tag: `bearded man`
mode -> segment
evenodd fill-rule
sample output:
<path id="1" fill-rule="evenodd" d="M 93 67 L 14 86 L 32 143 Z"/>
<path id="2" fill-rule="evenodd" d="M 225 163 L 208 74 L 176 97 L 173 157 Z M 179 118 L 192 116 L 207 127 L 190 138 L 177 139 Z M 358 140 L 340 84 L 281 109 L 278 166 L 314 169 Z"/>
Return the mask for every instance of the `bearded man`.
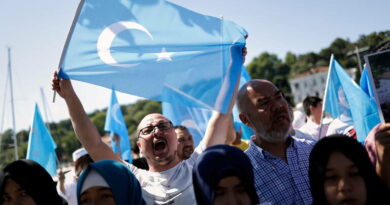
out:
<path id="1" fill-rule="evenodd" d="M 315 142 L 308 139 L 301 139 L 290 135 L 292 128 L 292 115 L 289 111 L 289 106 L 282 91 L 269 81 L 256 79 L 248 82 L 239 90 L 237 104 L 240 114 L 241 121 L 254 130 L 255 134 L 251 139 L 250 146 L 246 152 L 252 163 L 254 170 L 256 191 L 259 197 L 260 203 L 283 204 L 312 204 L 308 174 L 309 154 Z"/>

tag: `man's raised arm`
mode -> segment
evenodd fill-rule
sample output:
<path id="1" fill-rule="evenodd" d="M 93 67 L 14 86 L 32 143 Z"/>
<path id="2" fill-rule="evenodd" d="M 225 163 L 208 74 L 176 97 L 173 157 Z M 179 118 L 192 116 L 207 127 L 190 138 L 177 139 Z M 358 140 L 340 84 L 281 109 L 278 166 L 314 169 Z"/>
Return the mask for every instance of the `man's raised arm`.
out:
<path id="1" fill-rule="evenodd" d="M 212 116 L 209 121 L 207 126 L 205 135 L 202 141 L 206 146 L 207 147 L 219 144 L 226 144 L 226 140 L 229 133 L 229 128 L 231 124 L 232 122 L 233 124 L 232 114 L 232 110 L 236 100 L 238 89 L 240 82 L 240 76 L 238 76 L 238 79 L 235 86 L 234 93 L 230 102 L 230 104 L 228 110 L 226 114 L 215 112 L 213 112 Z M 242 50 L 243 62 L 244 63 L 245 62 L 245 58 L 247 54 L 247 50 L 245 46 Z M 248 35 L 247 36 L 246 34 L 245 39 L 247 39 Z"/>
<path id="2" fill-rule="evenodd" d="M 52 84 L 52 89 L 58 93 L 65 101 L 67 105 L 73 127 L 77 137 L 81 143 L 85 148 L 94 161 L 107 160 L 113 160 L 122 161 L 119 157 L 115 155 L 108 145 L 103 142 L 95 126 L 88 117 L 78 97 L 73 89 L 71 82 L 67 79 L 61 79 L 57 77 L 57 72 L 55 72 L 53 77 Z"/>
<path id="3" fill-rule="evenodd" d="M 237 96 L 237 92 L 240 79 L 240 76 L 238 80 L 235 87 L 234 94 L 232 97 L 228 110 L 227 114 L 217 112 L 213 112 L 212 116 L 209 121 L 207 126 L 205 135 L 203 141 L 202 139 L 203 142 L 206 146 L 207 147 L 219 144 L 226 144 L 226 140 L 229 133 L 229 128 L 232 122 L 232 109 L 235 103 L 236 98 Z"/>

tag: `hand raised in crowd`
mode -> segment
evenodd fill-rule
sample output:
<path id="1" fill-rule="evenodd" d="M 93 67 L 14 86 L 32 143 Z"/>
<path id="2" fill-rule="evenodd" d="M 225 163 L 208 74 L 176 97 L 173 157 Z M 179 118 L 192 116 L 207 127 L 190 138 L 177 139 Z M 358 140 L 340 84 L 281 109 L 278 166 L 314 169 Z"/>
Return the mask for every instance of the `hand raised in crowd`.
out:
<path id="1" fill-rule="evenodd" d="M 58 78 L 58 74 L 56 70 L 53 75 L 52 84 L 52 90 L 53 90 L 58 93 L 61 97 L 65 99 L 70 96 L 75 95 L 71 82 L 69 79 L 64 79 Z"/>

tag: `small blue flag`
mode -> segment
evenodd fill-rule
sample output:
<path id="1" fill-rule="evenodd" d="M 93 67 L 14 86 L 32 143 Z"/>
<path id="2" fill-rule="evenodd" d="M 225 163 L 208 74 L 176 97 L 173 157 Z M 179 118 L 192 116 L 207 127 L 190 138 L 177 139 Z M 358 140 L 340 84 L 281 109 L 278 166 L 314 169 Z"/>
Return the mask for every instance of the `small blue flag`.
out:
<path id="1" fill-rule="evenodd" d="M 374 100 L 369 97 L 354 81 L 336 60 L 332 58 L 329 68 L 328 80 L 325 92 L 323 109 L 334 118 L 351 118 L 353 122 L 353 126 L 355 127 L 358 141 L 363 143 L 369 132 L 372 128 L 380 122 L 377 106 Z"/>
<path id="2" fill-rule="evenodd" d="M 371 98 L 375 98 L 374 92 L 372 87 L 373 83 L 372 85 L 368 72 L 366 68 L 364 68 L 361 75 L 360 82 L 360 86 L 365 93 Z"/>
<path id="3" fill-rule="evenodd" d="M 57 163 L 57 159 L 55 150 L 57 146 L 46 126 L 42 118 L 37 105 L 35 105 L 34 117 L 29 136 L 27 155 L 26 157 L 27 159 L 35 161 L 45 168 L 48 173 L 52 176 L 56 176 Z"/>
<path id="4" fill-rule="evenodd" d="M 207 127 L 208 122 L 212 114 L 212 111 L 206 109 L 191 107 L 185 103 L 178 100 L 173 103 L 175 104 L 167 103 L 162 102 L 163 115 L 167 117 L 171 120 L 174 125 L 182 125 L 187 127 L 192 135 L 194 140 L 195 146 L 198 145 L 201 140 L 205 134 Z M 237 132 L 241 127 L 242 133 L 242 139 L 250 139 L 250 136 L 253 135 L 253 131 L 248 127 L 241 122 L 238 116 L 238 111 L 235 105 L 233 111 L 233 119 Z M 239 87 L 246 83 L 250 78 L 244 66 L 242 66 L 242 71 L 241 76 L 240 83 Z"/>
<path id="5" fill-rule="evenodd" d="M 106 115 L 104 130 L 110 132 L 112 139 L 112 148 L 115 153 L 121 152 L 121 158 L 130 162 L 132 162 L 131 152 L 131 148 L 127 130 L 121 109 L 120 105 L 118 102 L 114 89 L 112 89 L 112 93 L 110 103 Z M 116 141 L 115 135 L 119 136 Z M 117 145 L 118 141 L 119 139 L 119 146 Z"/>
<path id="6" fill-rule="evenodd" d="M 118 91 L 151 99 L 173 103 L 178 99 L 187 105 L 226 113 L 243 61 L 242 50 L 245 45 L 246 30 L 231 22 L 209 16 L 199 14 L 164 0 L 142 1 L 126 0 L 118 1 L 82 0 L 80 4 L 61 57 L 59 77 L 72 79 L 90 83 L 108 88 L 114 87 Z"/>

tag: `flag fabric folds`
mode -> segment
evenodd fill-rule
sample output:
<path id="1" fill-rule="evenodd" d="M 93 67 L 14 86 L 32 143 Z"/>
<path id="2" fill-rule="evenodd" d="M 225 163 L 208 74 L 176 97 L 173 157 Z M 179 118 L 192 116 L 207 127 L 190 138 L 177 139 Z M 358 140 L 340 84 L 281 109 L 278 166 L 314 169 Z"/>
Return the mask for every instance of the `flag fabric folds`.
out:
<path id="1" fill-rule="evenodd" d="M 29 135 L 28 145 L 26 159 L 35 161 L 45 168 L 48 173 L 52 176 L 56 175 L 57 164 L 57 158 L 55 150 L 57 146 L 45 124 L 41 116 L 39 109 L 37 105 L 35 105 L 34 117 Z"/>
<path id="2" fill-rule="evenodd" d="M 226 112 L 243 62 L 242 49 L 245 45 L 246 30 L 231 22 L 209 16 L 199 14 L 164 0 L 142 1 L 130 0 L 116 1 L 82 0 L 80 4 L 63 51 L 59 67 L 59 77 L 72 79 L 90 83 L 108 88 L 114 87 L 118 91 L 144 97 L 150 99 L 172 103 L 178 99 L 190 106 Z"/>
<path id="3" fill-rule="evenodd" d="M 122 159 L 127 161 L 132 162 L 131 152 L 131 148 L 128 133 L 123 116 L 120 105 L 118 102 L 114 89 L 112 89 L 112 93 L 110 103 L 106 115 L 104 130 L 110 132 L 113 152 L 116 153 L 120 152 L 120 155 Z"/>
<path id="4" fill-rule="evenodd" d="M 184 102 L 178 100 L 173 103 L 167 103 L 163 102 L 162 107 L 163 115 L 167 117 L 171 120 L 174 125 L 182 125 L 188 128 L 193 137 L 194 143 L 197 146 L 205 134 L 208 122 L 212 114 L 212 110 L 205 109 L 201 108 L 192 107 L 188 105 Z M 248 127 L 241 122 L 238 116 L 239 113 L 235 105 L 233 108 L 233 120 L 235 124 L 235 129 L 238 131 L 241 127 L 242 135 L 242 139 L 250 139 L 250 136 L 253 135 L 253 131 Z M 243 65 L 242 68 L 240 82 L 239 88 L 240 87 L 247 82 L 250 78 L 249 74 L 247 73 L 246 69 Z"/>
<path id="5" fill-rule="evenodd" d="M 181 125 L 186 127 L 189 131 L 193 137 L 194 145 L 197 146 L 202 139 L 205 134 L 208 122 L 212 115 L 212 111 L 207 109 L 192 107 L 187 106 L 184 104 L 180 104 L 180 102 L 177 102 L 174 104 L 163 102 L 162 107 L 163 115 L 170 119 L 174 125 Z"/>
<path id="6" fill-rule="evenodd" d="M 332 57 L 329 68 L 328 80 L 326 86 L 323 107 L 324 111 L 331 115 L 333 118 L 346 119 L 351 118 L 357 134 L 358 141 L 363 143 L 369 132 L 372 128 L 380 122 L 377 106 L 374 100 L 369 97 L 354 81 L 336 60 Z"/>

